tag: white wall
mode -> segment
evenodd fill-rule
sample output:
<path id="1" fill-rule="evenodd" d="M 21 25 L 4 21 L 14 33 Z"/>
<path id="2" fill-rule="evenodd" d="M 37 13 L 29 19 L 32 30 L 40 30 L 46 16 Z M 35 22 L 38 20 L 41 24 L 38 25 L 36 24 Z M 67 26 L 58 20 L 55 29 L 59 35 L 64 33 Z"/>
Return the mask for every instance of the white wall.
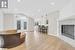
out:
<path id="1" fill-rule="evenodd" d="M 71 0 L 71 2 L 70 2 L 66 5 L 60 10 L 60 20 L 65 18 L 70 17 L 74 15 L 75 15 L 75 0 Z"/>
<path id="2" fill-rule="evenodd" d="M 0 31 L 4 30 L 3 29 L 3 15 L 1 11 L 0 12 Z"/>
<path id="3" fill-rule="evenodd" d="M 32 18 L 28 18 L 28 31 L 34 31 L 34 19 Z"/>
<path id="4" fill-rule="evenodd" d="M 3 30 L 16 30 L 16 18 L 14 14 L 4 14 L 3 17 Z"/>
<path id="5" fill-rule="evenodd" d="M 48 33 L 49 35 L 53 35 L 54 36 L 55 35 L 56 37 L 57 33 L 57 20 L 59 17 L 59 11 L 54 11 L 56 12 L 53 12 L 49 14 L 48 15 L 48 22 L 49 20 L 48 29 Z"/>
<path id="6" fill-rule="evenodd" d="M 0 17 L 0 31 L 7 30 L 17 29 L 17 20 L 21 20 L 22 27 L 22 31 L 24 26 L 23 24 L 25 24 L 22 22 L 27 22 L 27 30 L 23 30 L 26 31 L 33 31 L 35 30 L 31 28 L 34 28 L 34 19 L 23 15 L 17 15 L 17 18 L 16 15 L 13 13 L 2 13 L 2 12 L 1 10 Z"/>

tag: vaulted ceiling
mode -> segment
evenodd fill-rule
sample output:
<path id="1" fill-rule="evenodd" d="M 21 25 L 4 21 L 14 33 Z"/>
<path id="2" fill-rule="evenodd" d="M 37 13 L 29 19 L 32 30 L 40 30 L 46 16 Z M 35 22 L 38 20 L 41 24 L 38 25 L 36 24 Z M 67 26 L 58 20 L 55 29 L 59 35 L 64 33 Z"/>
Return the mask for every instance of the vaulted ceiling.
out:
<path id="1" fill-rule="evenodd" d="M 71 0 L 9 0 L 9 9 L 14 9 L 24 12 L 26 15 L 31 16 L 43 16 L 53 11 L 62 9 L 65 5 L 69 3 Z"/>

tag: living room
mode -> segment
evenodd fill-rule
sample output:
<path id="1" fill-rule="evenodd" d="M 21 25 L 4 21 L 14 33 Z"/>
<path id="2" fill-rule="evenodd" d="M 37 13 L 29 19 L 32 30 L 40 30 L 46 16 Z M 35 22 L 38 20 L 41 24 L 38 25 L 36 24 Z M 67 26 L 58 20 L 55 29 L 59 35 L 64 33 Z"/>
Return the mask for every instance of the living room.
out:
<path id="1" fill-rule="evenodd" d="M 74 3 L 75 1 L 73 0 L 0 0 L 0 34 L 1 38 L 0 47 L 1 50 L 75 50 L 75 30 L 74 32 L 75 26 L 75 3 Z M 12 40 L 13 42 L 13 43 L 11 42 Z M 20 34 L 17 34 L 18 33 Z M 15 45 L 12 45 L 13 44 Z"/>

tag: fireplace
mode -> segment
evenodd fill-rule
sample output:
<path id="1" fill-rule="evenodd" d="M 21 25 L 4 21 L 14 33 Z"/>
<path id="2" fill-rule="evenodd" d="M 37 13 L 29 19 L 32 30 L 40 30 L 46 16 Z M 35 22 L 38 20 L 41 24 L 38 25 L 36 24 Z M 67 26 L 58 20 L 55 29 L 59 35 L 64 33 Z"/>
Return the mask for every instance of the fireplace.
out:
<path id="1" fill-rule="evenodd" d="M 75 34 L 74 27 L 75 29 L 75 25 L 61 25 L 61 34 L 72 39 L 75 39 L 74 32 Z"/>
<path id="2" fill-rule="evenodd" d="M 67 19 L 58 20 L 58 24 L 57 28 L 59 29 L 57 29 L 58 37 L 66 42 L 74 47 L 75 47 L 75 18 L 65 18 Z M 75 17 L 75 16 L 74 15 L 74 17 Z"/>

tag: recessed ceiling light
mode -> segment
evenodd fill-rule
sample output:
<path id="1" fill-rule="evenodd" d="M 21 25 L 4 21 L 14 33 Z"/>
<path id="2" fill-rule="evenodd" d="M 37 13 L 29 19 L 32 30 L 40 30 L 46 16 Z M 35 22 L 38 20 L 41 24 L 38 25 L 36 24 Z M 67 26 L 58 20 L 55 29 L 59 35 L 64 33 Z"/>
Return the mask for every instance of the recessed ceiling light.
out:
<path id="1" fill-rule="evenodd" d="M 39 12 L 42 10 L 38 9 L 38 13 Z"/>
<path id="2" fill-rule="evenodd" d="M 55 3 L 53 2 L 51 2 L 51 5 L 55 5 Z"/>
<path id="3" fill-rule="evenodd" d="M 21 2 L 21 0 L 16 0 L 19 2 Z"/>

